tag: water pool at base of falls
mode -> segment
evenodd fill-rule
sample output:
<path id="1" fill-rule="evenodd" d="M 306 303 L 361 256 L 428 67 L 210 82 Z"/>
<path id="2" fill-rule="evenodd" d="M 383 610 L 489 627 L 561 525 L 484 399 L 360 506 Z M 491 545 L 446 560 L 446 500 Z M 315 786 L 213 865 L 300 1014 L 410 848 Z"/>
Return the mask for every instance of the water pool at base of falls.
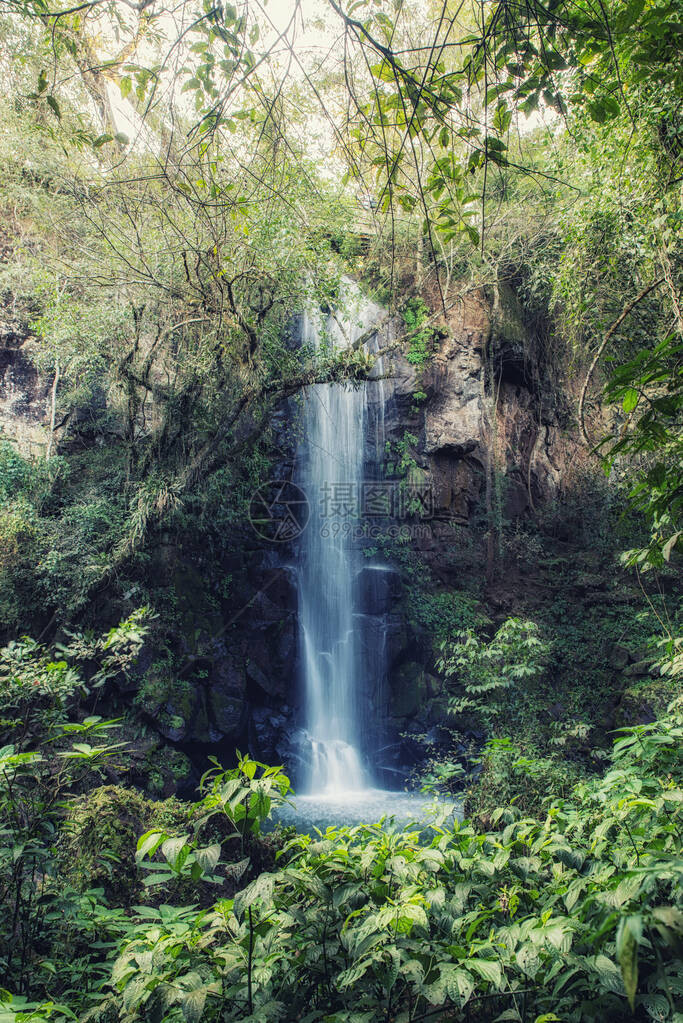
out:
<path id="1" fill-rule="evenodd" d="M 403 792 L 370 788 L 357 791 L 303 795 L 292 798 L 293 804 L 279 808 L 273 819 L 273 823 L 296 827 L 299 832 L 313 832 L 316 828 L 323 831 L 328 827 L 354 826 L 360 824 L 377 824 L 382 818 L 386 818 L 384 827 L 398 829 L 413 823 L 427 830 L 432 822 L 445 818 L 445 824 L 462 818 L 462 803 L 442 796 L 436 797 L 416 792 Z"/>

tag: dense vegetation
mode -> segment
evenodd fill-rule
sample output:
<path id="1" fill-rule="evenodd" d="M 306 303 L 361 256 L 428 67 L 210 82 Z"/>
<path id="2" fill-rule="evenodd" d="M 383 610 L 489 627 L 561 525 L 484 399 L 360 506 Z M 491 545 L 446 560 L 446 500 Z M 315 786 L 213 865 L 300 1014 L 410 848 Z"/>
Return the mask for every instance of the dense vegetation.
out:
<path id="1" fill-rule="evenodd" d="M 683 367 L 683 101 L 679 2 L 597 0 L 539 2 L 294 4 L 284 13 L 252 0 L 237 4 L 110 0 L 55 6 L 44 0 L 6 0 L 0 7 L 0 290 L 5 348 L 19 351 L 47 416 L 18 437 L 4 412 L 0 472 L 0 1021 L 268 1020 L 343 1023 L 437 1020 L 680 1020 L 683 1003 L 682 813 L 683 667 L 680 591 Z M 285 772 L 240 754 L 196 777 L 187 752 L 164 740 L 202 671 L 195 623 L 239 602 L 248 498 L 283 453 L 282 403 L 316 380 L 363 380 L 377 363 L 361 346 L 315 354 L 292 343 L 291 318 L 310 304 L 333 309 L 343 276 L 352 276 L 394 316 L 398 348 L 422 381 L 463 296 L 481 294 L 497 309 L 511 287 L 529 327 L 513 355 L 540 422 L 549 408 L 578 447 L 556 495 L 515 522 L 505 514 L 506 462 L 497 400 L 504 357 L 493 333 L 484 357 L 485 496 L 473 521 L 440 556 L 464 569 L 460 589 L 443 585 L 418 550 L 387 537 L 377 545 L 406 581 L 402 611 L 434 652 L 433 669 L 451 726 L 447 741 L 417 761 L 412 781 L 437 797 L 431 825 L 367 824 L 311 836 L 271 825 L 273 812 L 293 794 Z M 429 395 L 419 388 L 402 438 L 387 445 L 387 473 L 401 482 L 420 475 L 416 422 Z M 507 578 L 526 579 L 510 610 L 501 596 Z M 200 551 L 203 577 L 179 576 Z"/>

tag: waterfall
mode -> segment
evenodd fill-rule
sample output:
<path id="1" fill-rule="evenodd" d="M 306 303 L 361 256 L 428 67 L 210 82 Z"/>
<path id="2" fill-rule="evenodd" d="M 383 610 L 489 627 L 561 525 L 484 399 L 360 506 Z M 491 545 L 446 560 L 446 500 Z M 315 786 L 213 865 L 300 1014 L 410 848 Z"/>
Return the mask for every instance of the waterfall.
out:
<path id="1" fill-rule="evenodd" d="M 297 459 L 297 481 L 308 497 L 311 513 L 309 524 L 301 539 L 298 567 L 299 628 L 305 720 L 307 777 L 303 778 L 303 790 L 331 795 L 367 789 L 374 781 L 364 761 L 362 716 L 368 706 L 364 691 L 367 669 L 367 642 L 359 615 L 357 579 L 365 559 L 354 537 L 360 522 L 368 411 L 367 391 L 372 384 L 331 383 L 310 386 L 306 391 L 302 417 L 302 438 Z M 302 342 L 318 350 L 327 343 L 338 349 L 354 343 L 378 318 L 378 308 L 360 300 L 358 290 L 347 281 L 342 292 L 345 309 L 335 316 L 304 315 Z"/>

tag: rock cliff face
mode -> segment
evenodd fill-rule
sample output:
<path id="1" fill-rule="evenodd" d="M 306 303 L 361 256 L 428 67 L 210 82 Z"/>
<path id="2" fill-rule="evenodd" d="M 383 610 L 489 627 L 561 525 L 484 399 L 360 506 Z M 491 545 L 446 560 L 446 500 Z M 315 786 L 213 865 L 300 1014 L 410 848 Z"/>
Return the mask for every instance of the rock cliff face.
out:
<path id="1" fill-rule="evenodd" d="M 375 652 L 381 644 L 389 671 L 383 685 L 367 695 L 368 727 L 382 734 L 384 781 L 423 753 L 417 737 L 427 734 L 437 741 L 447 717 L 447 701 L 434 667 L 438 653 L 431 630 L 418 622 L 411 608 L 413 582 L 403 563 L 406 553 L 413 557 L 436 589 L 462 588 L 463 574 L 482 568 L 485 558 L 487 472 L 495 477 L 502 504 L 500 513 L 508 522 L 521 521 L 554 497 L 578 448 L 567 416 L 552 398 L 540 358 L 531 364 L 526 353 L 536 345 L 513 293 L 507 289 L 490 298 L 480 292 L 467 295 L 440 325 L 443 336 L 435 354 L 419 368 L 409 362 L 403 349 L 383 358 L 382 381 L 370 387 L 366 478 L 388 480 L 393 487 L 413 486 L 430 494 L 428 514 L 402 515 L 392 523 L 404 533 L 400 559 L 393 561 L 391 551 L 366 530 L 359 541 L 369 560 L 358 581 L 360 613 L 368 617 L 363 630 Z M 296 766 L 297 750 L 293 737 L 301 718 L 295 569 L 298 545 L 264 543 L 247 527 L 233 561 L 222 566 L 233 580 L 233 596 L 209 628 L 206 614 L 189 630 L 204 672 L 202 683 L 193 683 L 193 699 L 172 716 L 184 720 L 179 739 L 189 743 L 248 746 L 257 757 Z M 286 427 L 297 419 L 294 403 L 284 412 L 280 448 L 288 452 L 277 469 L 283 478 L 292 478 L 292 442 Z M 375 466 L 377 430 L 388 448 L 385 466 Z M 395 322 L 388 325 L 377 345 L 389 345 L 401 327 Z M 387 534 L 390 521 L 364 523 Z M 405 464 L 397 470 L 395 452 L 400 448 Z M 211 568 L 196 566 L 205 579 Z M 391 571 L 375 572 L 378 563 Z"/>
<path id="2" fill-rule="evenodd" d="M 382 645 L 388 670 L 384 683 L 368 695 L 368 727 L 382 733 L 385 781 L 419 753 L 414 736 L 437 732 L 446 719 L 447 703 L 434 669 L 436 653 L 433 638 L 411 609 L 412 579 L 405 569 L 406 555 L 416 560 L 432 588 L 461 588 L 463 573 L 483 564 L 492 479 L 502 504 L 497 513 L 509 521 L 522 520 L 554 496 L 577 450 L 573 430 L 544 377 L 542 344 L 528 325 L 513 293 L 504 287 L 490 297 L 478 291 L 465 295 L 439 324 L 441 339 L 433 356 L 418 367 L 406 358 L 405 347 L 384 357 L 381 380 L 369 386 L 369 416 L 374 455 L 367 453 L 367 477 L 388 480 L 397 489 L 410 485 L 428 496 L 428 509 L 416 514 L 409 507 L 394 523 L 405 531 L 398 559 L 372 534 L 360 538 L 368 562 L 359 579 L 359 611 L 369 619 L 364 633 L 375 650 Z M 153 655 L 148 666 L 143 712 L 167 742 L 229 758 L 238 746 L 269 762 L 296 763 L 296 746 L 292 739 L 300 720 L 299 661 L 295 574 L 297 542 L 275 544 L 259 537 L 245 521 L 221 564 L 211 563 L 199 545 L 161 544 L 153 556 L 155 580 L 173 591 L 178 611 L 177 658 L 180 676 L 172 683 L 156 678 Z M 0 423 L 28 453 L 45 443 L 48 390 L 24 353 L 28 329 L 5 308 L 0 333 Z M 297 405 L 293 402 L 281 411 L 279 477 L 291 479 Z M 403 326 L 393 321 L 377 341 L 382 348 Z M 375 466 L 378 436 L 388 450 L 385 466 Z"/>
<path id="3" fill-rule="evenodd" d="M 419 371 L 400 353 L 389 357 L 385 425 L 388 439 L 399 440 L 406 429 L 417 436 L 415 455 L 433 494 L 434 519 L 468 525 L 482 501 L 487 461 L 505 480 L 506 518 L 517 518 L 554 495 L 561 483 L 564 469 L 579 449 L 566 413 L 547 392 L 549 382 L 543 379 L 541 366 L 529 354 L 539 345 L 524 322 L 523 312 L 510 288 L 502 285 L 491 300 L 480 291 L 466 295 L 442 322 L 445 335 L 432 359 Z M 416 409 L 415 393 L 426 395 L 420 407 Z"/>

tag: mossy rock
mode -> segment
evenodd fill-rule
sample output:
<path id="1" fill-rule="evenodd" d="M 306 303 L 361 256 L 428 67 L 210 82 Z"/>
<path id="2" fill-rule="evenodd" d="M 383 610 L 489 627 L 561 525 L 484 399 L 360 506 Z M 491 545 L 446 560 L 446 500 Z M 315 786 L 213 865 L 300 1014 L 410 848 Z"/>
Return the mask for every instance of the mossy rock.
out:
<path id="1" fill-rule="evenodd" d="M 81 796 L 69 805 L 67 818 L 61 832 L 59 846 L 63 873 L 78 889 L 103 888 L 108 901 L 113 905 L 128 905 L 141 886 L 141 874 L 135 860 L 138 837 L 146 831 L 156 827 L 181 833 L 187 824 L 187 807 L 173 798 L 160 802 L 153 802 L 136 790 L 117 786 L 103 786 Z"/>
<path id="2" fill-rule="evenodd" d="M 190 758 L 181 751 L 169 746 L 158 745 L 151 749 L 141 769 L 143 776 L 142 787 L 155 797 L 172 796 L 179 787 L 190 778 L 193 768 Z"/>
<path id="3" fill-rule="evenodd" d="M 678 694 L 680 690 L 679 684 L 676 680 L 666 677 L 659 677 L 655 679 L 646 679 L 631 686 L 624 692 L 616 713 L 616 723 L 618 727 L 628 727 L 652 722 L 664 714 L 668 705 Z"/>
<path id="4" fill-rule="evenodd" d="M 410 718 L 417 714 L 427 701 L 430 695 L 427 676 L 421 665 L 416 662 L 407 662 L 399 667 L 391 678 L 390 715 L 399 719 Z"/>
<path id="5" fill-rule="evenodd" d="M 449 702 L 447 697 L 441 697 L 439 698 L 427 699 L 418 714 L 418 721 L 429 728 L 435 725 L 453 724 L 453 720 L 449 714 Z"/>
<path id="6" fill-rule="evenodd" d="M 188 680 L 178 678 L 172 665 L 165 661 L 155 661 L 145 673 L 135 698 L 135 704 L 144 712 L 155 718 L 165 705 L 171 704 L 178 715 L 188 719 L 192 712 L 194 696 L 194 688 Z"/>
<path id="7" fill-rule="evenodd" d="M 174 572 L 173 583 L 176 595 L 180 620 L 180 630 L 185 652 L 194 655 L 204 655 L 211 652 L 212 637 L 221 636 L 223 629 L 223 622 L 219 609 L 207 590 L 207 582 L 202 572 L 186 562 Z"/>
<path id="8" fill-rule="evenodd" d="M 652 669 L 654 664 L 654 659 L 650 657 L 651 658 L 645 658 L 629 665 L 624 670 L 625 677 L 643 678 L 650 675 Z"/>
<path id="9" fill-rule="evenodd" d="M 219 690 L 212 690 L 209 694 L 209 700 L 208 709 L 210 721 L 220 732 L 229 737 L 238 737 L 243 728 L 247 710 L 245 702 L 237 695 L 223 693 Z"/>

